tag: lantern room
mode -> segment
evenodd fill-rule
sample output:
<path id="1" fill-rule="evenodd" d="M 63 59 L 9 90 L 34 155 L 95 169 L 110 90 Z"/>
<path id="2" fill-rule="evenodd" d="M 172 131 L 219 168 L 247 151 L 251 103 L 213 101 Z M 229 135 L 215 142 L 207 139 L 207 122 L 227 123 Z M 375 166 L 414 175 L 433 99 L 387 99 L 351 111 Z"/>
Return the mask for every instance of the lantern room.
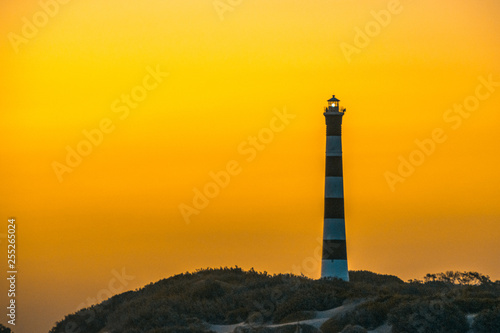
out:
<path id="1" fill-rule="evenodd" d="M 339 100 L 333 95 L 328 101 L 328 107 L 336 109 L 335 111 L 338 111 L 339 105 Z"/>
<path id="2" fill-rule="evenodd" d="M 338 113 L 343 113 L 345 112 L 345 108 L 343 108 L 341 109 L 339 105 L 340 100 L 335 97 L 335 95 L 334 95 L 326 102 L 328 102 L 328 106 L 325 108 L 325 112 L 330 113 L 335 113 L 340 112 Z"/>

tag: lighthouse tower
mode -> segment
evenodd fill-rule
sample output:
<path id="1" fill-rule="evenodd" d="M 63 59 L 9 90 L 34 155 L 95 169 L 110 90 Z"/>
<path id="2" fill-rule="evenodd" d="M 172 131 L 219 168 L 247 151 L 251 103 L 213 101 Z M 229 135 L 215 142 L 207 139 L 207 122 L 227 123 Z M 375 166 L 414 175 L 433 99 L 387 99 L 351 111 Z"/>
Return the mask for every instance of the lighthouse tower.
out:
<path id="1" fill-rule="evenodd" d="M 345 109 L 340 109 L 339 104 L 339 100 L 334 96 L 328 100 L 328 107 L 325 108 L 325 115 L 327 129 L 325 181 L 324 227 L 323 234 L 323 241 L 322 264 L 321 277 L 338 278 L 349 282 L 347 258 L 344 210 L 343 172 L 342 159 L 341 126 Z"/>

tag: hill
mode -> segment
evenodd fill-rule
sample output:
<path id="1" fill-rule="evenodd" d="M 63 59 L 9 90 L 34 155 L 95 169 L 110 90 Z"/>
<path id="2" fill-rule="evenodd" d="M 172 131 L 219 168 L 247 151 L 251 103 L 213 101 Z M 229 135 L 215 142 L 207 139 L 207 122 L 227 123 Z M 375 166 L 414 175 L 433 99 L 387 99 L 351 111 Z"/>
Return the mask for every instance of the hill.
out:
<path id="1" fill-rule="evenodd" d="M 178 275 L 148 285 L 138 290 L 117 295 L 99 304 L 68 315 L 51 329 L 50 333 L 149 333 L 182 332 L 366 332 L 468 332 L 471 323 L 475 333 L 500 332 L 500 281 L 491 282 L 487 276 L 472 272 L 451 272 L 427 275 L 422 282 L 416 280 L 405 282 L 394 276 L 377 274 L 365 271 L 350 271 L 351 283 L 333 279 L 313 280 L 305 277 L 286 274 L 270 275 L 265 272 L 245 271 L 237 267 L 233 268 L 207 269 Z"/>

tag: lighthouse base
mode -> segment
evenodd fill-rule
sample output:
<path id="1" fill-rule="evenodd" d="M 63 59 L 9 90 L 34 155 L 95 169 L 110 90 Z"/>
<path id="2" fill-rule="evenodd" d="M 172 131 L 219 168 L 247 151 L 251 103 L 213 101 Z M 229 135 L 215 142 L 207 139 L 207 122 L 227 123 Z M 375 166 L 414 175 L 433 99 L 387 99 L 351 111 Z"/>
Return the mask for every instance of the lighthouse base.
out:
<path id="1" fill-rule="evenodd" d="M 321 278 L 337 278 L 341 279 L 345 281 L 349 281 L 349 276 L 348 271 L 347 260 L 340 260 L 337 259 L 333 260 L 322 260 L 322 265 Z"/>

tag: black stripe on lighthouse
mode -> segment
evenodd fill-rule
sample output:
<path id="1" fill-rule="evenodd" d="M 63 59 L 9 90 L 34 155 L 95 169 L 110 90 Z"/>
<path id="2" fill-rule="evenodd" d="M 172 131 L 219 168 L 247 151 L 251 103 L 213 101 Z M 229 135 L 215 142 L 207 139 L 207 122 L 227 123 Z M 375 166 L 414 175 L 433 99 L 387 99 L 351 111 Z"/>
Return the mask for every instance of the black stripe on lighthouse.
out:
<path id="1" fill-rule="evenodd" d="M 326 161 L 325 176 L 328 177 L 342 177 L 343 175 L 342 160 L 342 156 L 326 156 Z"/>
<path id="2" fill-rule="evenodd" d="M 326 240 L 326 238 L 323 242 L 323 252 L 322 256 L 323 260 L 332 260 L 341 259 L 346 260 L 347 258 L 346 244 L 346 240 Z"/>
<path id="3" fill-rule="evenodd" d="M 339 218 L 343 219 L 344 217 L 344 199 L 342 198 L 325 198 L 325 203 L 324 218 L 326 219 L 335 218 Z"/>
<path id="4" fill-rule="evenodd" d="M 341 124 L 342 120 L 341 116 L 334 116 L 332 117 L 328 117 L 327 120 L 327 136 L 340 136 L 341 134 Z"/>

